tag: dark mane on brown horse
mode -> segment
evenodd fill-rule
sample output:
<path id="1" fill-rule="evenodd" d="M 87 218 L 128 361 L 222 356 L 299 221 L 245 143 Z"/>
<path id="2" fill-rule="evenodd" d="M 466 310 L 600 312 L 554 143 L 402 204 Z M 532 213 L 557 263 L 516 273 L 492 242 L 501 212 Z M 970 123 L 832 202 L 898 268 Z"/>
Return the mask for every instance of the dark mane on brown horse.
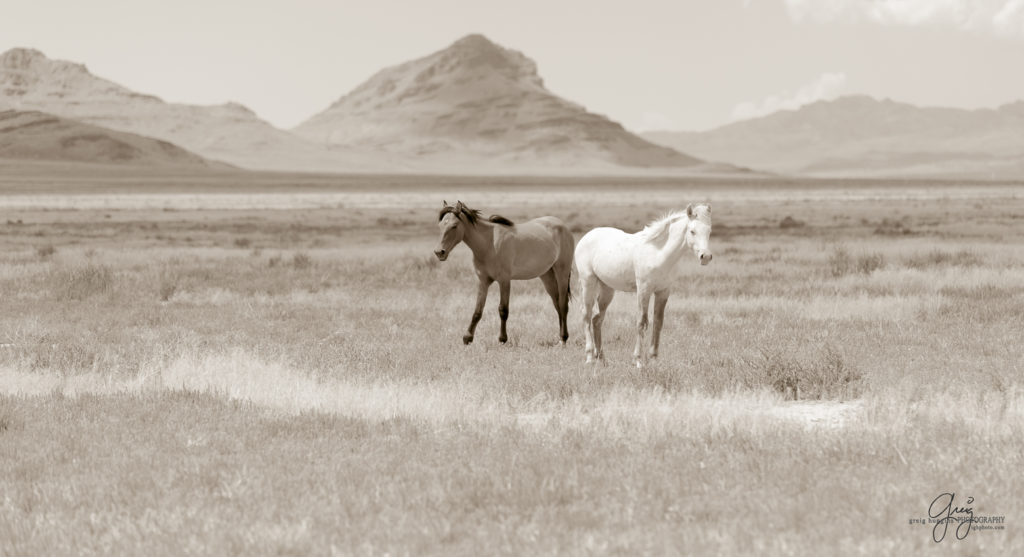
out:
<path id="1" fill-rule="evenodd" d="M 479 210 L 472 209 L 462 204 L 454 206 L 445 206 L 440 210 L 438 220 L 440 221 L 447 214 L 451 213 L 457 216 L 462 215 L 471 225 L 475 225 L 481 217 Z M 505 226 L 513 226 L 514 222 L 509 219 L 499 215 L 491 215 L 486 221 Z"/>

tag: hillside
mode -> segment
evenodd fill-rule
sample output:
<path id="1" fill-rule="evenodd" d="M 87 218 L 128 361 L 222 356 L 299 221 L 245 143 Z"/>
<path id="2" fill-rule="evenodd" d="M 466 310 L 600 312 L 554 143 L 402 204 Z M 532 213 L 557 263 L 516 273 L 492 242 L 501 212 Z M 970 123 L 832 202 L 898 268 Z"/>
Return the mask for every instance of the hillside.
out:
<path id="1" fill-rule="evenodd" d="M 337 149 L 370 149 L 402 159 L 439 162 L 456 161 L 461 165 L 477 165 L 483 169 L 490 167 L 565 167 L 577 169 L 648 168 L 652 167 L 703 170 L 716 168 L 694 157 L 652 143 L 627 131 L 619 124 L 551 93 L 545 87 L 534 62 L 519 52 L 501 47 L 481 35 L 468 35 L 437 53 L 382 70 L 329 107 L 293 129 L 302 138 Z"/>
<path id="2" fill-rule="evenodd" d="M 168 103 L 155 96 L 141 94 L 91 74 L 84 65 L 48 58 L 37 50 L 18 48 L 0 54 L 0 109 L 35 110 L 111 129 L 164 140 L 211 159 L 223 161 L 245 168 L 278 170 L 339 168 L 338 157 L 268 124 L 245 107 L 234 103 L 212 106 L 203 106 Z"/>
<path id="3" fill-rule="evenodd" d="M 210 168 L 227 168 L 225 164 L 212 162 L 168 142 L 79 122 L 35 111 L 0 110 L 0 159 L 13 160 L 81 162 L 141 166 L 164 166 Z"/>
<path id="4" fill-rule="evenodd" d="M 781 111 L 764 117 L 736 122 L 707 132 L 651 132 L 644 135 L 647 139 L 703 157 L 775 172 L 819 176 L 926 176 L 996 178 L 1024 178 L 1024 102 L 1020 101 L 994 109 L 971 110 L 929 107 L 925 108 L 889 100 L 878 100 L 865 96 L 849 96 L 830 101 L 821 101 L 793 110 Z"/>
<path id="5" fill-rule="evenodd" d="M 273 127 L 244 106 L 234 103 L 210 106 L 169 103 L 155 96 L 139 93 L 90 73 L 83 64 L 51 59 L 35 49 L 15 48 L 0 55 L 0 110 L 38 111 L 96 126 L 166 141 L 203 157 L 247 169 L 309 172 L 507 174 L 605 174 L 748 175 L 747 171 L 727 164 L 708 163 L 664 146 L 654 144 L 624 129 L 621 125 L 548 92 L 529 57 L 496 45 L 481 35 L 470 35 L 431 55 L 384 70 L 296 128 L 293 133 Z"/>

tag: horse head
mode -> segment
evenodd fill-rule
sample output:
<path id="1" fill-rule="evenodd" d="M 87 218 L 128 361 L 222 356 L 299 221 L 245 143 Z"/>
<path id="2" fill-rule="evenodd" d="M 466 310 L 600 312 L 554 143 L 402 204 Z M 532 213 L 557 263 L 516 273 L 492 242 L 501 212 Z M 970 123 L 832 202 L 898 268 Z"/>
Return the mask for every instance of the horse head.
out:
<path id="1" fill-rule="evenodd" d="M 686 209 L 686 214 L 689 219 L 686 234 L 686 241 L 691 247 L 702 265 L 707 265 L 712 259 L 712 254 L 709 246 L 709 242 L 712 228 L 710 203 L 697 205 L 689 204 Z"/>
<path id="2" fill-rule="evenodd" d="M 459 200 L 455 206 L 448 205 L 444 200 L 443 206 L 439 213 L 439 223 L 440 235 L 438 247 L 433 252 L 440 261 L 445 261 L 453 248 L 463 240 L 465 223 L 461 217 L 462 214 L 465 209 L 465 205 Z"/>

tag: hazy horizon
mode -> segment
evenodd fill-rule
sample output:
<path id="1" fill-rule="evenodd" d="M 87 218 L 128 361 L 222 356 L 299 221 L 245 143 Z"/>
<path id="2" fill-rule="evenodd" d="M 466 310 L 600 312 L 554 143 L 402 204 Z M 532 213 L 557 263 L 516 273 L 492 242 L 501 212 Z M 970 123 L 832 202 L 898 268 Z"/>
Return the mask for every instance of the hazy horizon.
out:
<path id="1" fill-rule="evenodd" d="M 510 5 L 452 0 L 430 4 L 296 2 L 284 10 L 270 2 L 164 3 L 105 0 L 87 5 L 55 0 L 12 6 L 0 24 L 0 51 L 21 47 L 38 49 L 49 57 L 86 64 L 93 74 L 168 101 L 195 104 L 242 103 L 279 128 L 290 128 L 322 110 L 381 69 L 430 54 L 473 32 L 533 58 L 549 90 L 635 130 L 705 130 L 735 121 L 838 96 L 861 94 L 924 106 L 991 108 L 1024 98 L 1024 75 L 1014 69 L 1024 57 L 1024 2 L 953 1 L 940 4 L 907 0 L 867 3 L 840 0 L 812 3 L 801 0 L 607 4 L 569 2 L 551 6 L 538 2 Z"/>

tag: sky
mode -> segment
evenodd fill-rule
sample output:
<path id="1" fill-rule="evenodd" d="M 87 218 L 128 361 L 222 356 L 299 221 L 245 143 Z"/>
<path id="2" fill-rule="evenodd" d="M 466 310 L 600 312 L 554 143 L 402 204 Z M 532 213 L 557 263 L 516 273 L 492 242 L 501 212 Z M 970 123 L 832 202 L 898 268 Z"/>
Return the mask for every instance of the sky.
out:
<path id="1" fill-rule="evenodd" d="M 96 75 L 168 101 L 198 104 L 242 103 L 276 126 L 288 129 L 320 111 L 380 69 L 436 52 L 468 33 L 480 33 L 535 60 L 548 89 L 634 130 L 703 130 L 840 95 L 863 94 L 926 106 L 992 107 L 1024 98 L 1024 0 L 515 0 L 346 0 L 324 1 L 302 0 L 0 0 L 0 52 L 15 47 L 35 47 L 50 57 L 83 63 Z"/>

